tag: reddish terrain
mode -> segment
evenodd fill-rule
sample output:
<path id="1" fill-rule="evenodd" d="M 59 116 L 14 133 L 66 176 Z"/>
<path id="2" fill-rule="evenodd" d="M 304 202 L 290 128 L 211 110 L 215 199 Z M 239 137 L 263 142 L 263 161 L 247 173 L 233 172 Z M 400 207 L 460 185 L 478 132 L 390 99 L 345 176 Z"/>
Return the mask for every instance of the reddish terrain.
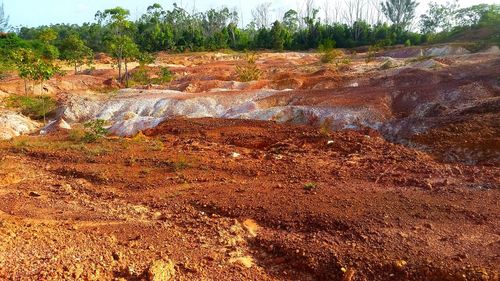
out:
<path id="1" fill-rule="evenodd" d="M 254 101 L 262 108 L 285 106 L 368 110 L 354 120 L 332 124 L 310 114 L 282 124 L 271 121 L 204 118 L 191 119 L 179 118 L 168 119 L 156 127 L 127 138 L 108 136 L 90 144 L 80 140 L 78 123 L 70 130 L 57 130 L 46 136 L 35 134 L 0 142 L 0 280 L 141 280 L 174 274 L 176 280 L 500 280 L 500 87 L 498 54 L 476 54 L 437 58 L 401 59 L 395 63 L 407 66 L 380 70 L 385 58 L 366 63 L 364 54 L 351 55 L 352 62 L 340 65 L 319 63 L 317 54 L 260 54 L 257 64 L 263 75 L 257 82 L 237 82 L 236 66 L 242 63 L 243 55 L 208 54 L 159 55 L 155 64 L 147 68 L 156 74 L 161 66 L 168 66 L 175 75 L 173 81 L 165 85 L 139 85 L 137 101 L 146 98 L 145 89 L 178 90 L 189 96 L 218 96 L 224 102 L 233 96 L 259 89 L 287 90 Z M 70 74 L 47 81 L 48 93 L 57 98 L 62 108 L 70 103 L 72 96 L 114 97 L 119 86 L 105 56 L 101 56 L 96 70 L 77 75 Z M 24 90 L 24 83 L 13 75 L 0 82 L 0 93 L 18 93 Z M 372 119 L 385 121 L 375 130 L 363 125 Z M 331 130 L 344 128 L 355 124 L 358 130 Z M 398 52 L 403 57 L 414 50 Z"/>
<path id="2" fill-rule="evenodd" d="M 425 154 L 386 141 L 373 131 L 324 132 L 313 128 L 252 121 L 199 119 L 173 119 L 132 139 L 108 139 L 89 145 L 74 144 L 66 134 L 43 137 L 23 137 L 2 148 L 1 197 L 1 235 L 0 277 L 19 279 L 61 279 L 82 277 L 87 279 L 140 278 L 152 261 L 162 258 L 173 259 L 178 279 L 214 280 L 229 277 L 234 280 L 497 280 L 499 269 L 499 168 L 439 163 Z M 254 261 L 248 269 L 238 257 Z"/>

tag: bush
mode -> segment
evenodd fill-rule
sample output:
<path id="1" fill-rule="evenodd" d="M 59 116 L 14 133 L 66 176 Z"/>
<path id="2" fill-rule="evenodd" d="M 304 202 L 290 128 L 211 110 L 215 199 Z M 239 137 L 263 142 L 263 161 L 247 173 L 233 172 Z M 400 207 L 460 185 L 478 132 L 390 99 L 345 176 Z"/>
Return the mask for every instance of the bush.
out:
<path id="1" fill-rule="evenodd" d="M 368 51 L 367 56 L 365 60 L 367 63 L 373 61 L 377 53 L 380 49 L 380 47 L 376 45 L 372 46 L 370 46 Z"/>
<path id="2" fill-rule="evenodd" d="M 247 54 L 246 57 L 246 61 L 247 61 L 246 65 L 236 67 L 236 71 L 241 82 L 247 82 L 257 80 L 259 79 L 262 73 L 258 67 L 256 65 L 257 55 L 255 54 Z"/>
<path id="3" fill-rule="evenodd" d="M 132 85 L 139 85 L 158 84 L 162 85 L 171 82 L 173 79 L 173 75 L 171 71 L 166 67 L 162 67 L 159 72 L 157 78 L 151 78 L 150 71 L 146 66 L 142 65 L 131 74 L 131 79 Z"/>
<path id="4" fill-rule="evenodd" d="M 105 121 L 100 119 L 96 119 L 88 122 L 84 124 L 85 132 L 84 136 L 83 137 L 83 141 L 88 142 L 94 142 L 99 139 L 105 137 L 108 132 L 104 127 L 105 123 Z"/>
<path id="5" fill-rule="evenodd" d="M 145 67 L 141 66 L 136 71 L 131 74 L 131 81 L 134 86 L 134 84 L 145 85 L 150 83 L 150 81 L 149 74 L 147 69 Z"/>
<path id="6" fill-rule="evenodd" d="M 160 70 L 160 74 L 158 80 L 156 81 L 160 82 L 158 84 L 168 83 L 168 82 L 172 81 L 173 77 L 173 75 L 171 71 L 166 67 L 162 67 Z"/>
<path id="7" fill-rule="evenodd" d="M 14 95 L 9 97 L 6 101 L 7 107 L 19 109 L 23 114 L 33 119 L 37 120 L 41 120 L 56 109 L 57 105 L 56 101 L 52 97 L 48 96 L 28 96 Z"/>

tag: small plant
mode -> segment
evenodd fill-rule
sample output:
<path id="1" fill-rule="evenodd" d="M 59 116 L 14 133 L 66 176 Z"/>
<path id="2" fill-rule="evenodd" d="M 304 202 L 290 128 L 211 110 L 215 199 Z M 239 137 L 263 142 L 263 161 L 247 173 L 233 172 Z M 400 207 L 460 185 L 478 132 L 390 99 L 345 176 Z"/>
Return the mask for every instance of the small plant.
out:
<path id="1" fill-rule="evenodd" d="M 256 66 L 256 62 L 257 58 L 256 54 L 247 54 L 246 57 L 246 65 L 236 67 L 236 71 L 239 77 L 239 80 L 243 82 L 247 82 L 251 81 L 258 80 L 262 74 L 261 70 Z"/>
<path id="2" fill-rule="evenodd" d="M 303 188 L 308 191 L 310 191 L 316 188 L 317 187 L 317 183 L 311 182 L 307 182 L 309 183 L 304 184 Z"/>
<path id="3" fill-rule="evenodd" d="M 321 122 L 320 127 L 320 134 L 324 136 L 329 136 L 331 132 L 332 125 L 333 123 L 331 118 L 326 118 Z"/>
<path id="4" fill-rule="evenodd" d="M 166 67 L 162 67 L 160 70 L 160 74 L 158 79 L 156 80 L 161 84 L 167 83 L 173 80 L 173 75 L 171 71 Z"/>
<path id="5" fill-rule="evenodd" d="M 186 158 L 184 156 L 180 156 L 172 162 L 172 166 L 175 171 L 179 171 L 187 168 L 191 166 L 190 165 Z"/>
<path id="6" fill-rule="evenodd" d="M 95 119 L 97 120 L 90 121 L 84 124 L 85 132 L 84 136 L 83 137 L 83 141 L 90 143 L 90 142 L 94 142 L 99 139 L 105 137 L 108 132 L 104 127 L 105 123 L 105 121 L 100 119 Z"/>
<path id="7" fill-rule="evenodd" d="M 373 45 L 375 46 L 370 46 L 368 51 L 367 56 L 365 60 L 367 63 L 372 61 L 374 60 L 377 53 L 380 49 L 377 45 Z"/>

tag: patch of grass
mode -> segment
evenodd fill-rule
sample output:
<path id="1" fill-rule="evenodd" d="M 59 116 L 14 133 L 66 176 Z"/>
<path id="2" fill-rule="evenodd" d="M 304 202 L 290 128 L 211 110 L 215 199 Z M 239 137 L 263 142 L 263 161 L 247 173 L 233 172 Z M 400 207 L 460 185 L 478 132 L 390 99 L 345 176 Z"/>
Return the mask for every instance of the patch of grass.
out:
<path id="1" fill-rule="evenodd" d="M 175 171 L 178 171 L 183 170 L 190 167 L 191 166 L 187 159 L 183 156 L 179 156 L 172 162 L 172 166 Z"/>
<path id="2" fill-rule="evenodd" d="M 163 84 L 171 82 L 173 79 L 173 74 L 167 67 L 163 67 L 160 69 L 159 78 L 157 78 L 153 81 L 157 84 Z"/>
<path id="3" fill-rule="evenodd" d="M 326 118 L 321 122 L 320 127 L 320 134 L 324 136 L 329 136 L 331 132 L 332 125 L 333 123 L 331 118 Z"/>
<path id="4" fill-rule="evenodd" d="M 317 188 L 317 183 L 313 182 L 307 182 L 309 183 L 305 183 L 303 187 L 305 190 L 310 191 L 316 188 Z"/>
<path id="5" fill-rule="evenodd" d="M 150 149 L 153 151 L 163 151 L 164 149 L 164 145 L 162 141 L 160 140 L 153 140 L 151 144 Z"/>
<path id="6" fill-rule="evenodd" d="M 23 114 L 33 119 L 38 120 L 44 119 L 44 118 L 55 110 L 57 106 L 56 101 L 52 97 L 44 95 L 40 96 L 28 96 L 16 95 L 12 95 L 6 99 L 6 105 L 8 108 L 12 108 L 20 110 Z"/>
<path id="7" fill-rule="evenodd" d="M 158 77 L 154 78 L 151 78 L 153 71 L 149 69 L 144 66 L 140 66 L 137 70 L 132 73 L 131 76 L 130 83 L 133 85 L 141 85 L 156 84 L 163 85 L 168 83 L 172 81 L 175 75 L 166 67 L 161 67 L 158 73 Z"/>

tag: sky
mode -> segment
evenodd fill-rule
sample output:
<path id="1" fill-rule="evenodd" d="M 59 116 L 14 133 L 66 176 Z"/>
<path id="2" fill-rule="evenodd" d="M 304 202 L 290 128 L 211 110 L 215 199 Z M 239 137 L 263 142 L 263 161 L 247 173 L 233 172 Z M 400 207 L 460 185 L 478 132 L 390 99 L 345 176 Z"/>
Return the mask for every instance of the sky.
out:
<path id="1" fill-rule="evenodd" d="M 60 23 L 80 24 L 86 22 L 93 22 L 96 11 L 120 6 L 130 10 L 131 14 L 131 19 L 137 19 L 141 14 L 145 12 L 147 7 L 154 3 L 159 3 L 166 9 L 170 9 L 174 2 L 183 6 L 187 11 L 192 11 L 194 5 L 197 11 L 203 11 L 212 8 L 217 8 L 225 6 L 231 8 L 236 8 L 240 15 L 240 19 L 245 25 L 249 23 L 251 19 L 251 10 L 257 5 L 264 2 L 268 2 L 272 3 L 271 8 L 275 18 L 279 13 L 281 15 L 289 9 L 297 9 L 304 0 L 202 0 L 86 0 L 0 0 L 4 4 L 5 14 L 10 16 L 10 25 L 15 27 L 22 26 L 26 26 L 30 27 L 44 25 Z M 459 0 L 460 7 L 465 7 L 480 3 L 496 4 L 500 4 L 500 0 Z M 321 7 L 328 1 L 331 7 L 345 0 L 315 0 L 316 4 Z M 420 4 L 417 11 L 418 15 L 426 11 L 427 5 L 431 0 L 419 0 Z M 445 3 L 447 0 L 435 0 L 435 2 L 441 3 Z"/>

